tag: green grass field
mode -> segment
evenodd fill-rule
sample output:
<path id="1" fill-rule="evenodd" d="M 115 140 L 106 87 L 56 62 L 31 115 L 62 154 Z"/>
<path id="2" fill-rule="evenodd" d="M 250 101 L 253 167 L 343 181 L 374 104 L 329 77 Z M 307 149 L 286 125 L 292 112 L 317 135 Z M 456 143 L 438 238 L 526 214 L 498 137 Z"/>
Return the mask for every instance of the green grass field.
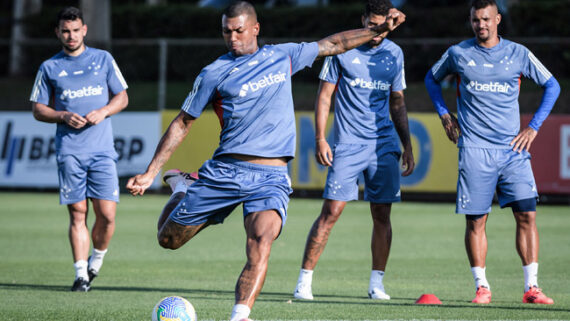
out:
<path id="1" fill-rule="evenodd" d="M 385 286 L 392 299 L 386 302 L 370 301 L 366 296 L 370 271 L 370 252 L 369 248 L 371 225 L 368 204 L 363 202 L 350 203 L 333 231 L 328 245 L 315 271 L 313 286 L 315 300 L 311 302 L 291 300 L 299 269 L 306 235 L 321 206 L 321 200 L 293 199 L 290 205 L 288 222 L 281 236 L 274 244 L 267 279 L 251 315 L 254 320 L 404 320 L 417 319 L 472 320 L 505 320 L 570 319 L 570 212 L 568 206 L 540 206 L 538 221 L 541 243 L 539 282 L 544 291 L 556 301 L 552 306 L 526 305 L 521 304 L 523 282 L 521 264 L 514 247 L 514 221 L 510 211 L 494 208 L 488 223 L 489 251 L 487 265 L 487 276 L 493 289 L 493 304 L 482 306 L 471 304 L 474 293 L 474 287 L 463 245 L 464 218 L 453 214 L 454 204 L 403 203 L 394 205 L 392 219 L 394 234 L 392 250 L 385 279 Z M 171 251 L 160 248 L 155 239 L 157 214 L 167 199 L 167 195 L 147 195 L 137 198 L 124 195 L 118 208 L 117 229 L 103 268 L 90 293 L 69 293 L 74 274 L 67 236 L 68 220 L 65 207 L 59 206 L 56 193 L 16 193 L 0 192 L 0 320 L 150 320 L 151 311 L 156 302 L 164 296 L 177 295 L 185 297 L 195 306 L 200 320 L 227 320 L 233 304 L 235 282 L 245 261 L 245 238 L 240 210 L 230 216 L 224 224 L 210 227 L 179 250 Z M 443 303 L 440 307 L 413 304 L 422 293 L 435 293 Z"/>

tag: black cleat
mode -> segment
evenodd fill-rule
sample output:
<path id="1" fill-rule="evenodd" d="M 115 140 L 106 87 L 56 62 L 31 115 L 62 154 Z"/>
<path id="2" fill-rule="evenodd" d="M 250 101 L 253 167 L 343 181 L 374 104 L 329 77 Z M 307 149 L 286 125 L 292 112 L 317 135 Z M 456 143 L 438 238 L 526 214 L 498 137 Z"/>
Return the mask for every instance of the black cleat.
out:
<path id="1" fill-rule="evenodd" d="M 74 282 L 72 287 L 71 290 L 73 292 L 88 292 L 90 289 L 90 283 L 86 280 L 83 278 L 77 278 Z"/>
<path id="2" fill-rule="evenodd" d="M 88 282 L 90 287 L 91 285 L 91 284 L 96 277 L 98 276 L 98 272 L 94 269 L 89 269 L 88 272 L 89 282 Z"/>

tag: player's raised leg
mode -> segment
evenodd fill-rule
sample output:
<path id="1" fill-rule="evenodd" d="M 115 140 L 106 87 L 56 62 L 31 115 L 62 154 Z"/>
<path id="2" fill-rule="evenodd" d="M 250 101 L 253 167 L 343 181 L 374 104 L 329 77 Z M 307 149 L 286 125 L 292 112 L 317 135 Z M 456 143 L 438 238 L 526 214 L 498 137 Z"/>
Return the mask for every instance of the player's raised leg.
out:
<path id="1" fill-rule="evenodd" d="M 326 245 L 331 231 L 334 225 L 338 220 L 347 202 L 328 199 L 325 199 L 319 216 L 315 221 L 312 226 L 307 239 L 304 252 L 302 266 L 294 294 L 294 298 L 311 300 L 313 299 L 312 290 L 312 277 L 313 271 Z"/>
<path id="2" fill-rule="evenodd" d="M 481 215 L 466 215 L 465 245 L 468 258 L 470 263 L 471 269 L 475 283 L 476 292 L 476 296 L 472 301 L 473 303 L 486 304 L 491 302 L 491 296 L 490 287 L 485 274 L 487 249 L 486 222 L 489 214 L 483 214 Z"/>
<path id="3" fill-rule="evenodd" d="M 371 213 L 373 221 L 373 228 L 371 240 L 372 264 L 372 269 L 370 278 L 368 294 L 371 299 L 389 300 L 390 296 L 386 294 L 383 283 L 383 279 L 391 246 L 392 236 L 392 230 L 390 217 L 391 207 L 391 203 L 384 204 L 376 203 L 370 203 Z"/>
<path id="4" fill-rule="evenodd" d="M 89 231 L 87 227 L 87 221 L 88 207 L 87 200 L 82 201 L 67 205 L 70 219 L 68 234 L 71 246 L 74 263 L 74 267 L 76 272 L 75 279 L 71 291 L 78 292 L 86 292 L 90 290 L 88 272 L 88 264 L 87 259 L 90 246 L 90 242 Z"/>
<path id="5" fill-rule="evenodd" d="M 270 253 L 273 242 L 278 236 L 282 227 L 282 218 L 274 209 L 252 213 L 246 216 L 244 224 L 247 236 L 246 247 L 247 261 L 237 282 L 235 290 L 235 305 L 232 311 L 231 321 L 236 321 L 248 318 L 251 309 L 263 286 L 267 271 Z"/>

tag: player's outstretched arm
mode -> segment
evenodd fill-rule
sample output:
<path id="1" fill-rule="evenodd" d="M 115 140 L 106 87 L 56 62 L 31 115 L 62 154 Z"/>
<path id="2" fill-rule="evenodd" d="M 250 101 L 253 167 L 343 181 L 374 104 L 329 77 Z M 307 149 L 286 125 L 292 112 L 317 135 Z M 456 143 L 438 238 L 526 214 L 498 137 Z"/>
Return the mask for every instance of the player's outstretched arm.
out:
<path id="1" fill-rule="evenodd" d="M 336 85 L 322 80 L 321 79 L 317 96 L 317 101 L 315 107 L 315 120 L 316 134 L 315 138 L 316 146 L 316 152 L 315 156 L 318 163 L 325 166 L 332 166 L 333 156 L 330 146 L 326 140 L 326 126 L 330 110 L 332 98 Z"/>
<path id="2" fill-rule="evenodd" d="M 132 195 L 143 195 L 146 190 L 150 187 L 155 177 L 160 171 L 160 170 L 168 160 L 176 149 L 184 139 L 188 133 L 193 123 L 196 119 L 182 110 L 175 119 L 171 123 L 159 142 L 154 155 L 145 173 L 134 176 L 129 179 L 126 186 L 129 191 Z"/>
<path id="3" fill-rule="evenodd" d="M 415 163 L 414 159 L 409 131 L 409 125 L 403 91 L 395 91 L 390 93 L 390 115 L 393 122 L 394 122 L 395 128 L 399 136 L 404 149 L 402 156 L 402 167 L 404 170 L 401 176 L 409 176 L 413 171 L 415 167 Z"/>
<path id="4" fill-rule="evenodd" d="M 88 113 L 85 117 L 89 123 L 89 124 L 94 125 L 98 124 L 106 118 L 111 116 L 120 112 L 126 108 L 128 104 L 128 96 L 126 90 L 123 90 L 112 97 L 108 104 L 98 109 L 92 111 Z"/>
<path id="5" fill-rule="evenodd" d="M 406 16 L 400 11 L 396 9 L 391 9 L 387 17 L 385 23 L 376 26 L 372 28 L 366 28 L 350 30 L 334 34 L 318 41 L 319 50 L 318 57 L 330 56 L 340 54 L 357 47 L 370 41 L 375 37 L 384 33 L 392 31 L 405 21 Z"/>

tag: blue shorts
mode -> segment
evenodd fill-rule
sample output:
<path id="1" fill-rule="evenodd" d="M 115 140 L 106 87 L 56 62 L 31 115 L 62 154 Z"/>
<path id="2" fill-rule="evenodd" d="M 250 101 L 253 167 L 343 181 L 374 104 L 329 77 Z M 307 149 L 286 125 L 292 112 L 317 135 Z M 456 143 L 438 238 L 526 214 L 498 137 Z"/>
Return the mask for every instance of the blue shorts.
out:
<path id="1" fill-rule="evenodd" d="M 188 188 L 185 196 L 170 215 L 170 219 L 179 224 L 187 226 L 201 224 L 208 221 L 212 224 L 223 223 L 224 219 L 240 204 L 243 203 L 243 218 L 253 212 L 269 210 L 276 210 L 282 218 L 282 227 L 286 221 L 289 196 L 292 192 L 291 184 L 287 166 L 274 166 L 260 165 L 225 157 L 209 160 L 199 169 L 199 179 Z"/>
<path id="2" fill-rule="evenodd" d="M 504 207 L 511 202 L 537 197 L 538 195 L 530 161 L 531 155 L 526 151 L 518 153 L 510 149 L 500 149 L 468 148 L 464 147 L 459 149 L 457 194 L 456 213 L 465 214 L 484 214 L 490 212 L 494 194 L 496 190 L 500 206 Z"/>
<path id="3" fill-rule="evenodd" d="M 323 198 L 342 201 L 358 200 L 358 180 L 360 175 L 363 174 L 365 186 L 364 195 L 364 200 L 374 203 L 391 203 L 400 201 L 400 176 L 399 163 L 400 153 L 383 151 L 381 145 L 368 144 L 335 144 L 333 154 L 333 164 L 328 170 L 327 180 L 323 196 Z"/>
<path id="4" fill-rule="evenodd" d="M 117 159 L 116 155 L 106 154 L 84 154 L 72 155 L 58 155 L 57 158 L 60 193 L 60 204 L 73 204 L 89 198 L 119 202 L 119 185 L 116 164 Z"/>

